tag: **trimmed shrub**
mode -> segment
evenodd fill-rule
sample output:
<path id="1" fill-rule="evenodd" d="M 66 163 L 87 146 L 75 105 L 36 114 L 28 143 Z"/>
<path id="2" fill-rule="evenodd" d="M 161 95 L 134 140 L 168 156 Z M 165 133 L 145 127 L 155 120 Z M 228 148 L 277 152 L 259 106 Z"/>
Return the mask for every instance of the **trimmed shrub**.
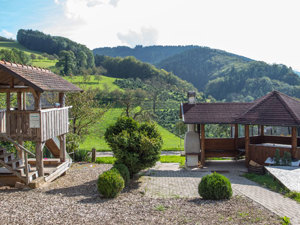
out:
<path id="1" fill-rule="evenodd" d="M 199 195 L 204 199 L 216 200 L 229 199 L 232 195 L 232 191 L 231 184 L 229 180 L 229 179 L 222 175 L 215 172 L 212 174 L 207 175 L 202 178 L 200 184 L 199 182 L 198 191 Z"/>
<path id="2" fill-rule="evenodd" d="M 124 180 L 123 178 L 117 169 L 112 169 L 110 170 L 105 172 L 99 175 L 98 182 L 98 190 L 100 194 L 107 198 L 113 198 L 117 196 L 122 190 L 124 187 Z"/>
<path id="3" fill-rule="evenodd" d="M 131 118 L 125 117 L 120 117 L 116 123 L 108 128 L 105 133 L 105 137 L 106 141 L 111 148 L 117 160 L 116 164 L 120 163 L 126 165 L 129 170 L 131 178 L 135 174 L 144 169 L 154 166 L 157 161 L 159 160 L 161 147 L 162 147 L 162 139 L 156 128 L 154 124 L 145 123 L 140 124 Z"/>
<path id="4" fill-rule="evenodd" d="M 127 185 L 130 179 L 130 174 L 128 168 L 127 169 L 126 165 L 122 164 L 114 164 L 113 168 L 117 169 L 123 178 L 125 183 L 125 185 Z"/>

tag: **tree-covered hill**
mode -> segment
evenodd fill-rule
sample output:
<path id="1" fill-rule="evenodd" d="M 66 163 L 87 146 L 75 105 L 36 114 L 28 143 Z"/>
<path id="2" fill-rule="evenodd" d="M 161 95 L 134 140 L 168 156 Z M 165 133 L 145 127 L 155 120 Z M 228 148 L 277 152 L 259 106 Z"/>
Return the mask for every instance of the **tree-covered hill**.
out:
<path id="1" fill-rule="evenodd" d="M 153 64 L 155 64 L 169 57 L 180 53 L 190 49 L 198 48 L 198 46 L 195 46 L 191 45 L 189 46 L 145 46 L 147 47 L 139 46 L 134 47 L 136 48 L 131 48 L 126 46 L 110 47 L 97 48 L 93 50 L 93 54 L 104 55 L 114 57 L 119 57 L 134 56 L 136 59 Z"/>

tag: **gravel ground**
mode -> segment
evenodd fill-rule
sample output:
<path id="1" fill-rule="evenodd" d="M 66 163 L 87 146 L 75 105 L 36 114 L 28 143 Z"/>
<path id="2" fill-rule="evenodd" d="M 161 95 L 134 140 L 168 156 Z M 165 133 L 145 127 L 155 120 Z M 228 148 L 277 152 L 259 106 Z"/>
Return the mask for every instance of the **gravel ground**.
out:
<path id="1" fill-rule="evenodd" d="M 200 198 L 162 198 L 158 199 L 146 197 L 143 191 L 139 188 L 141 184 L 139 180 L 133 180 L 129 186 L 117 198 L 112 200 L 101 198 L 97 192 L 96 180 L 99 174 L 111 167 L 110 165 L 82 164 L 74 164 L 66 175 L 51 183 L 48 187 L 32 190 L 20 190 L 4 187 L 0 188 L 0 224 L 113 224 L 280 224 L 279 218 L 274 214 L 245 197 L 236 196 L 227 201 L 205 201 Z"/>

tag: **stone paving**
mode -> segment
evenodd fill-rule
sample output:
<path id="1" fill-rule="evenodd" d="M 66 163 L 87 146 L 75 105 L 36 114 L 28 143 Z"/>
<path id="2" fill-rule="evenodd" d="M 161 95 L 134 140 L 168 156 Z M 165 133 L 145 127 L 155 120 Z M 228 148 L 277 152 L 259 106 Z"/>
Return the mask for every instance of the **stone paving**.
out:
<path id="1" fill-rule="evenodd" d="M 233 192 L 234 195 L 244 195 L 248 197 L 273 212 L 280 216 L 286 216 L 292 219 L 291 220 L 292 224 L 300 224 L 300 204 L 293 200 L 285 197 L 283 195 L 274 192 L 262 187 L 256 183 L 249 180 L 239 175 L 247 171 L 243 161 L 212 161 L 206 163 L 207 167 L 203 169 L 194 169 L 192 170 L 180 169 L 178 164 L 174 163 L 159 163 L 153 168 L 148 170 L 142 178 L 142 183 L 141 190 L 147 195 L 156 198 L 167 197 L 199 197 L 198 192 L 198 185 L 201 179 L 201 177 L 214 171 L 218 172 L 229 178 L 232 184 Z"/>
<path id="2" fill-rule="evenodd" d="M 277 167 L 271 166 L 264 167 L 285 186 L 290 190 L 293 191 L 300 192 L 300 167 L 282 166 L 275 166 Z"/>

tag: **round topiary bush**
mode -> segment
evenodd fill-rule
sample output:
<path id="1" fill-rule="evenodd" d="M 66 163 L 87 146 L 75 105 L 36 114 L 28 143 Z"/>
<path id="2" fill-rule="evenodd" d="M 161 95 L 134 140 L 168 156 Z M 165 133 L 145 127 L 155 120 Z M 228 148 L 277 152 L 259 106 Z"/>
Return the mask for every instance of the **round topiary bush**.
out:
<path id="1" fill-rule="evenodd" d="M 105 172 L 99 175 L 98 182 L 98 190 L 100 194 L 107 198 L 113 198 L 117 196 L 122 190 L 124 187 L 124 183 L 125 183 L 123 178 L 117 169 L 112 169 L 110 170 Z"/>
<path id="2" fill-rule="evenodd" d="M 142 170 L 155 165 L 155 163 L 159 160 L 160 156 L 160 152 L 162 145 L 162 139 L 154 124 L 148 123 L 139 123 L 131 118 L 125 117 L 120 117 L 115 124 L 108 127 L 105 133 L 105 137 L 106 141 L 111 148 L 117 160 L 116 163 L 120 163 L 126 165 L 130 173 L 130 177 Z"/>
<path id="3" fill-rule="evenodd" d="M 229 180 L 229 179 L 222 175 L 215 172 L 212 174 L 210 174 L 203 177 L 200 182 L 198 188 L 198 192 L 200 196 L 204 199 L 217 200 L 225 199 L 229 199 L 232 195 L 232 191 L 231 184 Z"/>
<path id="4" fill-rule="evenodd" d="M 128 168 L 127 169 L 126 165 L 122 164 L 118 163 L 120 164 L 114 164 L 113 168 L 117 169 L 123 178 L 125 183 L 125 185 L 127 185 L 130 179 L 130 174 Z"/>

